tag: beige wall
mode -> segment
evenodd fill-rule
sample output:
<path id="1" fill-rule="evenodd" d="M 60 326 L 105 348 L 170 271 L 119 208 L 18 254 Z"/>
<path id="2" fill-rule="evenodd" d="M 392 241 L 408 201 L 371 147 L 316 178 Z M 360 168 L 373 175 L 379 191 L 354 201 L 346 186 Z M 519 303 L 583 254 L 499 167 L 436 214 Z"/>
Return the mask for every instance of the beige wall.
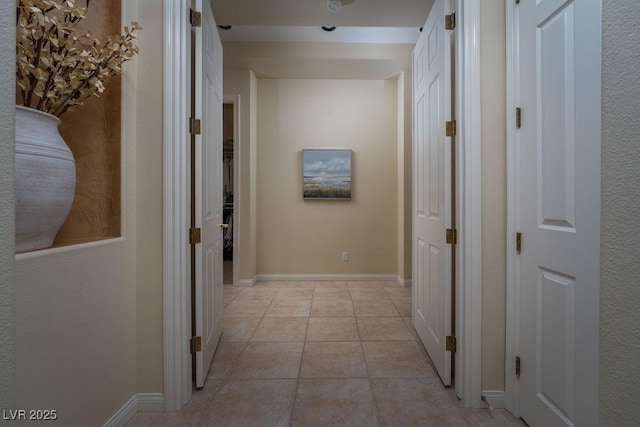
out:
<path id="1" fill-rule="evenodd" d="M 136 119 L 135 128 L 128 143 L 135 145 L 136 213 L 135 231 L 136 237 L 136 322 L 137 346 L 137 392 L 163 392 L 163 386 L 163 214 L 163 91 L 163 43 L 159 42 L 163 39 L 163 8 L 157 6 L 156 0 L 138 0 L 139 20 L 143 29 L 139 35 L 140 56 L 137 64 L 137 71 L 135 115 Z M 129 158 L 128 162 L 133 162 L 134 158 Z"/>
<path id="2" fill-rule="evenodd" d="M 65 425 L 102 425 L 137 392 L 162 392 L 162 126 L 162 42 L 162 9 L 150 7 L 153 0 L 127 2 L 127 13 L 135 20 L 137 5 L 144 11 L 138 19 L 144 28 L 140 35 L 141 53 L 137 60 L 127 64 L 123 84 L 123 126 L 123 238 L 20 255 L 16 258 L 16 378 L 21 378 L 17 385 L 16 408 L 53 408 L 58 410 L 60 422 Z"/>
<path id="3" fill-rule="evenodd" d="M 600 357 L 599 424 L 603 426 L 623 426 L 637 425 L 640 414 L 638 402 L 640 379 L 640 262 L 640 185 L 640 119 L 637 114 L 640 95 L 640 57 L 637 53 L 640 45 L 640 3 L 636 0 L 604 0 L 603 4 L 602 119 L 602 175 L 600 319 Z"/>
<path id="4" fill-rule="evenodd" d="M 262 79 L 258 81 L 257 232 L 257 274 L 397 274 L 397 105 L 396 80 L 290 80 Z M 353 192 L 351 201 L 303 201 L 301 193 L 302 181 L 301 150 L 307 148 L 353 149 Z M 349 251 L 350 259 L 347 263 L 341 260 L 342 251 Z"/>
<path id="5" fill-rule="evenodd" d="M 14 349 L 15 337 L 14 296 L 14 184 L 14 127 L 15 47 L 15 9 L 11 6 L 5 8 L 0 17 L 0 142 L 0 200 L 0 379 L 0 408 L 17 408 L 14 403 L 15 367 Z"/>
<path id="6" fill-rule="evenodd" d="M 482 301 L 482 390 L 504 390 L 506 305 L 506 124 L 505 119 L 506 89 L 505 4 L 503 0 L 483 0 L 481 10 L 481 33 L 480 37 L 481 59 L 482 144 L 482 279 L 483 284 Z"/>

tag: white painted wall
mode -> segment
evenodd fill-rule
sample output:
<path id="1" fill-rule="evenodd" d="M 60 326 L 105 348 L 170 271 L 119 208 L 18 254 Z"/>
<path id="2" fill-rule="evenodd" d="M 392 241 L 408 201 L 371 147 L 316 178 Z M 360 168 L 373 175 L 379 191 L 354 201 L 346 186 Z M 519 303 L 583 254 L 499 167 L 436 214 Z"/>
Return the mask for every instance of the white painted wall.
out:
<path id="1" fill-rule="evenodd" d="M 0 200 L 0 257 L 0 408 L 15 408 L 14 402 L 15 368 L 14 350 L 15 340 L 14 293 L 14 256 L 15 250 L 14 237 L 14 127 L 15 95 L 14 91 L 15 83 L 15 8 L 6 6 L 0 18 L 0 142 Z"/>
<path id="2" fill-rule="evenodd" d="M 604 0 L 603 5 L 602 115 L 602 175 L 600 321 L 600 347 L 599 424 L 603 426 L 636 425 L 640 416 L 638 401 L 640 378 L 640 118 L 640 56 L 639 52 L 640 40 L 640 3 L 636 0 Z"/>

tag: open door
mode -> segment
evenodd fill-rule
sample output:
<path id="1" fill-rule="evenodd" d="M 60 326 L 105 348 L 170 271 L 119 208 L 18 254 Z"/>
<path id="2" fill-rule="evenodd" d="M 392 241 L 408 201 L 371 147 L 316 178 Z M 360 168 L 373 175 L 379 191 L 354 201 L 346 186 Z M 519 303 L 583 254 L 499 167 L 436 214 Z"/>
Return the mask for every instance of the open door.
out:
<path id="1" fill-rule="evenodd" d="M 193 26 L 194 80 L 195 84 L 193 99 L 194 118 L 202 121 L 199 135 L 197 128 L 191 130 L 194 135 L 192 148 L 193 182 L 192 202 L 194 226 L 196 230 L 192 246 L 194 259 L 193 320 L 195 344 L 191 349 L 195 355 L 195 384 L 197 389 L 203 387 L 221 334 L 223 303 L 223 257 L 222 142 L 222 107 L 223 97 L 222 74 L 222 48 L 209 0 L 194 0 L 194 10 L 201 10 L 201 26 Z"/>
<path id="2" fill-rule="evenodd" d="M 452 138 L 447 136 L 446 123 L 451 121 L 451 65 L 450 34 L 445 29 L 445 15 L 450 9 L 450 0 L 435 0 L 413 54 L 413 106 L 414 110 L 413 163 L 413 216 L 414 228 L 413 257 L 413 324 L 432 361 L 444 385 L 451 385 L 451 352 L 447 350 L 447 340 L 453 341 L 452 326 L 452 263 L 455 238 L 452 222 Z M 447 229 L 451 231 L 447 240 Z"/>
<path id="3" fill-rule="evenodd" d="M 516 131 L 516 143 L 520 149 L 515 173 L 519 198 L 517 203 L 519 240 L 520 350 L 516 364 L 519 377 L 520 415 L 531 426 L 597 426 L 598 380 L 599 299 L 601 92 L 601 0 L 547 0 L 543 1 L 521 1 L 516 8 L 518 53 L 516 76 L 520 92 L 518 104 L 520 119 Z"/>

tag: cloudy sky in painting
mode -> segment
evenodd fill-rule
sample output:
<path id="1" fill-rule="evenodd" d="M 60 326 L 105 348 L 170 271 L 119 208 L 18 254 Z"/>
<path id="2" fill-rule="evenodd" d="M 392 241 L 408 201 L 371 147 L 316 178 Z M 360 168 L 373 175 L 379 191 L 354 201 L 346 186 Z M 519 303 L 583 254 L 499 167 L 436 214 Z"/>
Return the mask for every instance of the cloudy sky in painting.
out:
<path id="1" fill-rule="evenodd" d="M 304 166 L 303 173 L 305 177 L 346 177 L 350 176 L 351 168 L 351 150 L 303 150 L 303 157 Z"/>

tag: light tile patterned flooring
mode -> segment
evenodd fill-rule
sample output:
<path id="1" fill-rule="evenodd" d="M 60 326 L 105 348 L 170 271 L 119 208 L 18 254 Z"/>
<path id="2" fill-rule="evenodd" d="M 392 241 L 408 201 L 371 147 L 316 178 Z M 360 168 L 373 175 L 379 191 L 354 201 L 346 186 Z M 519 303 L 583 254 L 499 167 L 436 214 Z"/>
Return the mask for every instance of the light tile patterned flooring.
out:
<path id="1" fill-rule="evenodd" d="M 451 389 L 443 388 L 411 326 L 411 290 L 390 282 L 319 282 L 262 282 L 251 288 L 242 288 L 224 285 L 225 313 L 222 337 L 204 389 L 194 394 L 191 402 L 180 411 L 172 413 L 137 413 L 127 426 L 428 426 L 518 426 L 525 425 L 503 410 L 469 409 L 462 406 Z"/>

